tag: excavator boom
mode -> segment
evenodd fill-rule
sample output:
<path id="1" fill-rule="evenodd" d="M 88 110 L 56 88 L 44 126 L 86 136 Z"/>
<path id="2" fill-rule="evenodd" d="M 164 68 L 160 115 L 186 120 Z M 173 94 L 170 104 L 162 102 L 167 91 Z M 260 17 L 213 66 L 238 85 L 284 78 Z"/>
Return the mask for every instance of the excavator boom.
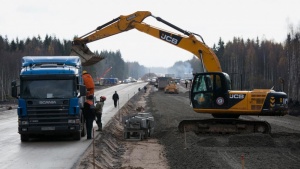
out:
<path id="1" fill-rule="evenodd" d="M 120 17 L 116 18 L 111 21 L 99 26 L 94 30 L 78 38 L 75 38 L 73 41 L 72 51 L 83 57 L 88 59 L 93 58 L 99 59 L 101 58 L 96 58 L 94 54 L 90 51 L 86 45 L 88 43 L 121 33 L 134 29 L 138 30 L 159 39 L 183 49 L 193 54 L 199 58 L 203 63 L 202 63 L 204 71 L 211 71 L 222 72 L 221 67 L 218 59 L 214 52 L 204 43 L 203 38 L 199 35 L 186 31 L 158 17 L 153 16 L 150 11 L 138 11 L 134 13 L 126 16 L 121 15 Z M 142 22 L 146 18 L 150 16 L 154 17 L 156 20 L 165 24 L 182 33 L 183 34 L 179 34 L 175 33 L 151 26 Z M 201 42 L 193 35 L 199 36 L 203 42 Z"/>

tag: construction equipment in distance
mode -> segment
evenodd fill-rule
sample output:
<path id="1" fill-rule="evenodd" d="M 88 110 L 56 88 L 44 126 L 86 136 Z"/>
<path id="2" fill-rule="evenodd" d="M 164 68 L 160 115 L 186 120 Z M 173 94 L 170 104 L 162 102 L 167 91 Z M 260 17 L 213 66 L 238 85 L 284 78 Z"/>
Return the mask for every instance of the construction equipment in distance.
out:
<path id="1" fill-rule="evenodd" d="M 171 79 L 171 77 L 158 77 L 157 80 L 157 86 L 158 90 L 164 90 L 167 86 L 169 83 Z"/>
<path id="2" fill-rule="evenodd" d="M 184 120 L 179 123 L 179 131 L 194 131 L 195 133 L 208 132 L 206 131 L 219 133 L 230 132 L 236 133 L 251 132 L 270 133 L 271 129 L 270 124 L 265 121 L 249 121 L 238 119 L 240 115 L 263 116 L 282 116 L 288 114 L 288 101 L 287 94 L 283 92 L 278 92 L 271 89 L 255 89 L 251 91 L 240 91 L 231 89 L 231 81 L 229 75 L 222 71 L 219 60 L 213 50 L 208 47 L 200 35 L 192 32 L 186 31 L 159 17 L 154 16 L 148 11 L 138 11 L 129 15 L 122 15 L 98 27 L 94 30 L 86 34 L 78 39 L 74 39 L 74 44 L 79 44 L 77 47 L 80 52 L 90 51 L 85 48 L 87 46 L 81 46 L 82 42 L 87 43 L 105 38 L 134 29 L 152 36 L 170 44 L 188 51 L 200 59 L 201 63 L 200 66 L 203 72 L 195 74 L 190 92 L 191 103 L 194 111 L 198 113 L 205 113 L 212 114 L 213 119 L 201 120 Z M 164 30 L 150 25 L 143 22 L 144 19 L 150 16 L 181 33 L 179 34 Z M 215 130 L 209 130 L 212 126 Z M 199 41 L 196 36 L 201 39 Z M 84 53 L 89 55 L 90 53 Z M 217 126 L 213 125 L 221 124 Z"/>
<path id="3" fill-rule="evenodd" d="M 150 114 L 152 113 L 148 113 L 142 112 L 144 113 L 139 113 L 131 115 L 125 116 L 123 117 L 122 121 L 124 125 L 124 139 L 131 140 L 141 140 L 146 139 L 151 136 L 151 135 L 154 131 L 154 117 Z"/>
<path id="4" fill-rule="evenodd" d="M 165 87 L 164 92 L 167 93 L 174 94 L 178 94 L 179 92 L 179 90 L 177 84 L 174 80 L 171 80 L 167 86 Z"/>

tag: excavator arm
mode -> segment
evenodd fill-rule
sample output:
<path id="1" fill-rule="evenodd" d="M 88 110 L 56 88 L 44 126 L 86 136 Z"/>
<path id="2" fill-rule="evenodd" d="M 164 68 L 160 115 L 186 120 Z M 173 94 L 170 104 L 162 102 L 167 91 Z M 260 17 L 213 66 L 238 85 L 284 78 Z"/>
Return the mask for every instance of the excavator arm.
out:
<path id="1" fill-rule="evenodd" d="M 138 11 L 134 13 L 126 16 L 121 15 L 120 17 L 113 19 L 113 20 L 98 27 L 94 30 L 78 38 L 75 38 L 73 42 L 72 51 L 76 51 L 78 55 L 80 54 L 84 58 L 89 58 L 93 57 L 93 53 L 90 51 L 86 45 L 88 43 L 112 36 L 132 29 L 136 29 L 147 34 L 183 49 L 190 52 L 199 58 L 202 62 L 204 72 L 208 71 L 211 72 L 222 72 L 221 67 L 218 59 L 214 52 L 205 44 L 201 36 L 184 30 L 158 17 L 153 16 L 150 11 Z M 154 17 L 156 20 L 165 24 L 182 33 L 183 34 L 178 34 L 158 28 L 154 27 L 143 22 L 143 20 L 150 16 Z M 195 35 L 199 36 L 202 40 L 202 42 L 197 39 Z"/>

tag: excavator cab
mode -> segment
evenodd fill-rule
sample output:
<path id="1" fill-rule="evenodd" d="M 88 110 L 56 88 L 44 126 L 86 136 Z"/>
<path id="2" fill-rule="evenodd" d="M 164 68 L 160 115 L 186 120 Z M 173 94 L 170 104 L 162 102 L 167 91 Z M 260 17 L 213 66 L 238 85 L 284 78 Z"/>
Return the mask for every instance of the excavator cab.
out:
<path id="1" fill-rule="evenodd" d="M 191 93 L 190 97 L 192 105 L 194 109 L 194 110 L 201 109 L 226 109 L 228 106 L 228 102 L 229 94 L 228 92 L 231 88 L 231 82 L 229 77 L 227 73 L 221 72 L 207 72 L 205 73 L 198 73 L 194 75 L 194 79 L 193 80 Z"/>

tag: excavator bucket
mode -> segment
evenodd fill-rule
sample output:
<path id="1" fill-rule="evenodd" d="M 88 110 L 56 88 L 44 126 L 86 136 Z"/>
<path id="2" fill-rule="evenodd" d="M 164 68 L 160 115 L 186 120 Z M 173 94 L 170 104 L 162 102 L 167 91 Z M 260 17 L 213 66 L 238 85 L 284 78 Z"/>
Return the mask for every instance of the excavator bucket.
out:
<path id="1" fill-rule="evenodd" d="M 73 43 L 71 50 L 71 56 L 79 56 L 81 59 L 83 67 L 84 66 L 90 66 L 97 63 L 98 62 L 104 59 L 105 57 L 98 55 L 98 56 L 92 52 L 90 50 L 86 45 L 74 45 Z"/>

